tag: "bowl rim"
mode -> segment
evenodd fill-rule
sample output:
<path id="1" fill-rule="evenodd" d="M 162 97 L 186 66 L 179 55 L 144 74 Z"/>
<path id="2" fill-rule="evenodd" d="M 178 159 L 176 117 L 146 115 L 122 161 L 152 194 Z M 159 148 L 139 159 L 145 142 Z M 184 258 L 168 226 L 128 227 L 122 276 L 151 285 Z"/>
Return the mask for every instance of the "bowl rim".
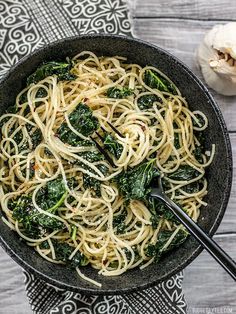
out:
<path id="1" fill-rule="evenodd" d="M 221 222 L 226 210 L 231 191 L 233 174 L 232 171 L 233 167 L 231 143 L 228 131 L 221 111 L 218 105 L 210 93 L 208 89 L 194 73 L 191 69 L 175 56 L 164 49 L 156 45 L 140 39 L 122 35 L 100 34 L 87 34 L 83 35 L 77 35 L 60 39 L 48 44 L 46 44 L 38 49 L 23 57 L 7 71 L 0 80 L 0 86 L 15 70 L 19 65 L 23 64 L 29 58 L 33 57 L 42 51 L 49 49 L 59 44 L 82 39 L 104 38 L 115 39 L 130 42 L 136 42 L 142 45 L 148 46 L 159 51 L 175 61 L 178 65 L 184 69 L 187 73 L 207 96 L 213 108 L 221 126 L 226 148 L 227 162 L 227 179 L 225 192 L 221 204 L 221 208 L 208 233 L 211 237 L 215 233 Z M 187 266 L 203 251 L 203 247 L 199 244 L 189 257 L 172 270 L 158 279 L 135 287 L 129 288 L 109 290 L 104 290 L 100 288 L 96 291 L 93 289 L 88 288 L 84 289 L 74 285 L 69 285 L 58 280 L 52 278 L 36 269 L 22 258 L 18 256 L 17 252 L 13 251 L 8 243 L 4 240 L 0 233 L 0 244 L 12 259 L 20 265 L 25 270 L 30 272 L 47 283 L 61 289 L 64 289 L 75 292 L 82 292 L 86 295 L 106 295 L 123 294 L 145 289 L 164 281 L 175 275 Z"/>

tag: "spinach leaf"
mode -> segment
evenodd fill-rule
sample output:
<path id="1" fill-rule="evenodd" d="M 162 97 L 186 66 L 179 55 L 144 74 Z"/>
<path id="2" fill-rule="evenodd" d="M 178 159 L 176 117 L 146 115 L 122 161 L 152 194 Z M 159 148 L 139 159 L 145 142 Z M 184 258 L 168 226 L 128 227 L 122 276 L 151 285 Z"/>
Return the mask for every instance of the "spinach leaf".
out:
<path id="1" fill-rule="evenodd" d="M 134 263 L 135 263 L 140 259 L 140 255 L 138 249 L 136 245 L 135 245 L 131 247 L 133 249 L 134 255 Z M 124 250 L 126 256 L 129 262 L 131 259 L 132 255 L 130 251 L 126 248 Z"/>
<path id="2" fill-rule="evenodd" d="M 42 133 L 40 129 L 36 129 L 31 136 L 31 138 L 33 149 L 37 149 L 36 148 L 41 142 L 43 138 Z"/>
<path id="3" fill-rule="evenodd" d="M 156 214 L 152 214 L 150 219 L 153 229 L 156 229 L 157 228 L 159 223 L 161 219 L 161 216 L 160 216 Z"/>
<path id="4" fill-rule="evenodd" d="M 42 228 L 45 228 L 47 230 L 59 230 L 64 228 L 64 224 L 60 221 L 54 218 L 38 212 L 35 208 L 32 201 L 32 195 L 22 195 L 13 200 L 9 203 L 9 207 L 13 212 L 13 218 L 17 220 L 18 222 L 22 224 L 25 231 L 23 232 L 28 236 L 34 238 L 38 238 L 43 232 Z"/>
<path id="5" fill-rule="evenodd" d="M 22 130 L 18 130 L 13 137 L 14 142 L 15 141 L 18 146 L 19 153 L 20 153 L 25 150 L 28 150 L 29 149 L 29 145 L 28 140 L 24 140 L 23 139 L 23 134 Z M 14 128 L 12 128 L 10 134 L 14 132 L 15 131 Z M 23 142 L 21 141 L 23 140 Z M 41 140 L 40 141 L 41 143 Z"/>
<path id="6" fill-rule="evenodd" d="M 76 188 L 78 184 L 78 182 L 75 177 L 70 177 L 72 178 L 67 179 L 67 186 L 70 187 L 68 188 L 72 190 Z"/>
<path id="7" fill-rule="evenodd" d="M 97 118 L 93 116 L 93 112 L 92 111 L 86 104 L 80 103 L 76 108 L 69 116 L 69 120 L 71 124 L 75 129 L 78 132 L 85 136 L 87 136 L 91 135 L 94 131 L 98 129 L 99 125 L 98 120 Z"/>
<path id="8" fill-rule="evenodd" d="M 175 94 L 177 94 L 177 92 L 173 84 L 163 77 L 158 73 L 154 71 L 150 70 L 146 70 L 144 74 L 144 80 L 145 84 L 152 88 L 156 88 L 161 91 L 168 92 Z"/>
<path id="9" fill-rule="evenodd" d="M 121 214 L 117 215 L 114 215 L 113 218 L 113 227 L 115 231 L 116 234 L 123 234 L 125 230 L 126 226 L 125 224 L 125 220 L 127 216 L 127 211 L 125 210 L 123 210 Z"/>
<path id="10" fill-rule="evenodd" d="M 15 104 L 14 106 L 8 106 L 7 108 L 3 114 L 9 113 L 16 114 L 18 110 L 18 108 Z M 0 129 L 10 118 L 11 117 L 7 117 L 3 118 L 0 122 Z"/>
<path id="11" fill-rule="evenodd" d="M 16 114 L 18 110 L 18 107 L 15 105 L 11 106 L 10 106 L 6 109 L 6 113 L 9 113 Z"/>
<path id="12" fill-rule="evenodd" d="M 145 252 L 147 257 L 155 257 L 156 253 L 156 246 L 153 244 L 148 244 L 148 246 L 146 248 Z"/>
<path id="13" fill-rule="evenodd" d="M 101 196 L 101 182 L 98 180 L 92 177 L 87 174 L 83 174 L 83 185 L 84 189 L 93 189 L 95 192 L 97 196 Z"/>
<path id="14" fill-rule="evenodd" d="M 94 142 L 89 140 L 84 140 L 82 139 L 69 129 L 70 130 L 67 130 L 65 134 L 64 131 L 62 136 L 59 135 L 59 137 L 63 142 L 68 144 L 72 146 L 78 146 L 76 147 L 82 146 L 80 147 L 84 146 L 88 147 L 89 146 L 94 146 Z"/>
<path id="15" fill-rule="evenodd" d="M 174 145 L 176 149 L 179 149 L 180 147 L 179 134 L 178 133 L 174 133 Z"/>
<path id="16" fill-rule="evenodd" d="M 120 263 L 116 260 L 114 261 L 113 261 L 109 263 L 109 267 L 113 269 L 117 269 L 119 264 Z"/>
<path id="17" fill-rule="evenodd" d="M 45 63 L 38 67 L 35 72 L 30 75 L 27 80 L 27 85 L 34 83 L 34 84 L 44 79 L 49 76 L 53 75 L 57 75 L 58 80 L 73 80 L 77 77 L 75 75 L 71 74 L 72 63 L 70 62 L 61 62 L 51 61 L 46 63 Z"/>
<path id="18" fill-rule="evenodd" d="M 166 191 L 170 189 L 171 189 L 171 185 L 170 182 L 165 179 L 165 177 L 163 177 L 162 182 L 163 189 Z"/>
<path id="19" fill-rule="evenodd" d="M 93 116 L 92 110 L 85 104 L 81 103 L 79 103 L 75 110 L 69 114 L 69 120 L 74 129 L 78 132 L 85 136 L 88 136 L 98 129 L 99 125 L 97 118 Z M 91 141 L 81 139 L 81 138 L 72 131 L 71 130 L 68 126 L 66 122 L 64 122 L 59 128 L 57 134 L 62 141 L 67 143 L 73 146 L 89 146 L 93 145 Z"/>
<path id="20" fill-rule="evenodd" d="M 40 87 L 37 92 L 35 97 L 38 98 L 43 98 L 47 96 L 47 91 L 44 89 L 46 88 Z M 21 105 L 27 102 L 28 102 L 28 100 L 27 96 L 28 90 L 27 90 L 20 96 L 19 100 L 19 104 Z M 27 106 L 24 112 L 24 115 L 28 114 L 30 112 L 30 108 L 28 107 Z M 36 106 L 40 104 L 40 102 L 36 102 Z"/>
<path id="21" fill-rule="evenodd" d="M 194 151 L 193 153 L 196 160 L 200 163 L 204 162 L 203 161 L 202 154 L 203 154 L 203 150 L 201 146 L 196 146 Z"/>
<path id="22" fill-rule="evenodd" d="M 32 202 L 32 198 L 31 195 L 22 195 L 13 200 L 12 198 L 8 204 L 9 209 L 13 211 L 13 215 L 12 213 L 13 218 L 23 225 L 23 227 L 25 230 L 25 234 L 30 237 L 34 238 L 38 238 L 40 234 L 40 231 L 38 227 L 33 223 L 32 222 L 31 218 L 35 213 L 35 209 Z"/>
<path id="23" fill-rule="evenodd" d="M 162 99 L 158 97 L 154 94 L 150 94 L 148 95 L 144 95 L 139 98 L 137 102 L 138 106 L 140 110 L 147 110 L 153 107 L 154 102 L 155 102 L 159 101 L 158 102 L 162 103 Z"/>
<path id="24" fill-rule="evenodd" d="M 29 91 L 26 91 L 22 94 L 21 95 L 19 99 L 19 104 L 21 105 L 27 102 L 28 102 L 27 96 L 27 92 Z"/>
<path id="25" fill-rule="evenodd" d="M 85 159 L 90 162 L 95 162 L 99 161 L 104 160 L 104 155 L 97 151 L 88 151 L 84 152 L 78 153 L 78 157 L 79 156 Z"/>
<path id="26" fill-rule="evenodd" d="M 42 134 L 40 129 L 36 129 L 33 133 L 31 130 L 32 130 L 32 125 L 28 124 L 26 124 L 26 127 L 29 134 L 30 138 L 32 142 L 32 149 L 34 149 L 41 143 L 42 139 L 43 139 Z M 20 129 L 14 136 L 13 139 L 18 145 L 19 152 L 20 152 L 26 149 L 29 149 L 29 145 L 27 140 L 25 141 L 19 146 L 23 138 L 23 133 Z M 14 132 L 14 129 L 12 129 L 11 132 Z"/>
<path id="27" fill-rule="evenodd" d="M 175 247 L 177 247 L 183 243 L 186 239 L 189 234 L 188 233 L 186 230 L 180 229 L 170 244 L 167 248 L 163 250 L 163 248 L 173 233 L 173 231 L 162 231 L 159 233 L 157 245 L 157 249 L 163 253 L 171 250 Z"/>
<path id="28" fill-rule="evenodd" d="M 141 200 L 145 198 L 150 192 L 149 186 L 153 178 L 159 176 L 159 172 L 154 166 L 154 159 L 143 163 L 127 171 L 120 174 L 115 178 L 115 182 L 116 182 L 120 191 L 126 199 L 134 199 Z"/>
<path id="29" fill-rule="evenodd" d="M 118 142 L 113 136 L 107 133 L 105 136 L 104 141 L 104 147 L 112 154 L 117 158 L 115 159 L 119 159 L 123 151 L 123 146 L 119 143 Z"/>
<path id="30" fill-rule="evenodd" d="M 35 172 L 35 164 L 31 159 L 29 166 L 29 177 L 31 180 L 34 176 Z M 24 178 L 25 177 L 26 177 L 27 170 L 25 167 L 22 171 L 21 169 L 21 172 Z"/>
<path id="31" fill-rule="evenodd" d="M 47 230 L 60 230 L 64 229 L 64 223 L 58 220 L 53 217 L 50 217 L 44 214 L 36 214 L 36 215 L 31 217 L 31 221 L 36 225 L 38 225 L 46 229 Z"/>
<path id="32" fill-rule="evenodd" d="M 23 133 L 20 129 L 13 137 L 13 139 L 16 143 L 17 144 L 19 145 L 23 138 Z M 14 130 L 11 131 L 14 132 Z"/>
<path id="33" fill-rule="evenodd" d="M 199 141 L 200 145 L 198 147 L 196 144 L 195 148 L 194 152 L 193 152 L 196 159 L 199 163 L 202 163 L 203 161 L 202 154 L 204 154 L 205 150 L 205 146 L 206 140 L 204 132 L 200 131 L 198 131 L 194 130 L 194 134 L 198 141 Z"/>
<path id="34" fill-rule="evenodd" d="M 47 240 L 46 240 L 42 242 L 41 242 L 39 246 L 40 248 L 41 249 L 45 249 L 43 250 L 50 249 L 50 246 Z"/>
<path id="35" fill-rule="evenodd" d="M 196 193 L 199 192 L 200 188 L 200 184 L 197 180 L 196 182 L 193 182 L 187 185 L 182 187 L 181 189 L 186 192 L 190 194 Z"/>
<path id="36" fill-rule="evenodd" d="M 87 258 L 84 254 L 79 251 L 75 254 L 71 260 L 69 260 L 70 255 L 71 255 L 74 250 L 75 249 L 68 244 L 64 242 L 59 242 L 58 240 L 52 239 L 52 243 L 55 251 L 56 259 L 63 262 L 68 266 L 71 268 L 75 268 L 81 266 L 85 266 L 89 263 Z M 49 248 L 48 241 L 44 241 L 40 244 L 40 248 L 45 249 Z"/>
<path id="37" fill-rule="evenodd" d="M 46 88 L 40 87 L 37 92 L 36 94 L 36 98 L 43 98 L 47 96 L 48 94 L 46 90 L 44 89 Z"/>
<path id="38" fill-rule="evenodd" d="M 133 90 L 130 89 L 126 87 L 122 88 L 114 87 L 112 87 L 107 90 L 107 97 L 111 98 L 120 99 L 124 98 L 133 94 Z"/>
<path id="39" fill-rule="evenodd" d="M 169 178 L 174 180 L 183 181 L 188 181 L 195 178 L 200 174 L 197 170 L 192 167 L 188 165 L 182 165 L 174 172 L 168 175 Z"/>
<path id="40" fill-rule="evenodd" d="M 101 196 L 101 181 L 96 179 L 92 177 L 87 174 L 83 174 L 83 187 L 86 189 L 93 189 L 95 192 L 97 196 Z M 99 164 L 95 166 L 104 174 L 104 175 L 108 173 L 108 167 L 103 164 Z M 85 169 L 89 169 L 93 174 L 94 172 L 94 170 L 90 169 L 86 165 Z"/>
<path id="41" fill-rule="evenodd" d="M 165 245 L 170 238 L 173 233 L 173 231 L 169 231 L 165 230 L 160 232 L 158 235 L 158 237 L 156 245 L 150 244 L 147 246 L 146 251 L 146 255 L 149 257 L 155 257 L 155 262 L 159 261 L 160 257 L 167 252 L 172 250 L 174 248 L 179 246 L 185 241 L 188 236 L 188 232 L 184 230 L 180 229 L 173 239 L 169 246 L 165 249 L 163 249 Z"/>
<path id="42" fill-rule="evenodd" d="M 39 190 L 36 196 L 36 200 L 39 207 L 52 213 L 55 213 L 56 209 L 63 204 L 64 200 L 67 195 L 67 191 L 63 180 L 60 176 L 58 178 L 51 181 L 47 182 L 47 184 Z"/>
<path id="43" fill-rule="evenodd" d="M 93 189 L 95 192 L 97 196 L 101 196 L 101 181 L 94 178 L 89 175 L 84 173 L 83 176 L 83 187 L 86 189 Z M 104 158 L 104 157 L 100 152 L 96 151 L 86 151 L 88 152 L 84 152 L 78 153 L 78 155 L 90 162 L 97 162 L 105 159 Z M 107 174 L 109 169 L 106 165 L 100 163 L 95 166 L 105 175 Z M 94 170 L 92 169 L 87 165 L 86 165 L 79 161 L 79 162 L 76 163 L 85 169 L 95 174 Z"/>
<path id="44" fill-rule="evenodd" d="M 151 219 L 152 225 L 154 229 L 157 228 L 158 225 L 161 218 L 163 218 L 170 221 L 176 223 L 174 224 L 179 224 L 179 222 L 178 220 L 172 212 L 164 203 L 159 200 L 149 197 L 147 200 L 146 204 L 148 208 L 152 214 Z M 178 206 L 180 206 L 179 203 Z"/>

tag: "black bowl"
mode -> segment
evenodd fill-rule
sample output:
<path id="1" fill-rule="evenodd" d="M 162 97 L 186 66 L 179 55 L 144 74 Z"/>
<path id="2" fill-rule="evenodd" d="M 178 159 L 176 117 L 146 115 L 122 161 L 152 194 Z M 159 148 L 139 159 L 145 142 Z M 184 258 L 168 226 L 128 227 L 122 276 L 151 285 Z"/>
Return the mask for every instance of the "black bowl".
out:
<path id="1" fill-rule="evenodd" d="M 201 209 L 201 215 L 199 219 L 199 225 L 211 235 L 215 232 L 221 221 L 226 208 L 230 193 L 232 177 L 232 156 L 230 142 L 225 123 L 220 110 L 206 88 L 188 68 L 177 59 L 162 49 L 137 39 L 118 36 L 102 35 L 90 35 L 64 39 L 46 46 L 22 59 L 10 70 L 0 83 L 0 108 L 1 114 L 8 105 L 14 104 L 16 95 L 25 87 L 26 78 L 44 61 L 65 59 L 67 56 L 71 57 L 83 50 L 90 50 L 99 55 L 118 55 L 127 57 L 129 62 L 140 64 L 141 66 L 150 65 L 157 67 L 173 80 L 187 100 L 192 111 L 198 109 L 205 113 L 209 120 L 209 126 L 206 132 L 206 145 L 210 148 L 212 143 L 216 143 L 216 153 L 213 161 L 207 171 L 207 178 L 209 182 L 208 194 L 205 199 L 209 206 Z M 78 292 L 98 294 L 115 294 L 128 292 L 149 287 L 172 276 L 187 266 L 202 250 L 199 244 L 191 237 L 180 247 L 167 255 L 157 264 L 153 264 L 143 270 L 133 269 L 118 277 L 106 277 L 97 274 L 97 270 L 87 267 L 81 270 L 88 276 L 102 283 L 102 289 L 94 286 L 79 278 L 75 271 L 60 265 L 53 264 L 45 260 L 24 243 L 15 232 L 12 231 L 0 220 L 0 242 L 11 257 L 25 269 L 35 274 L 47 282 L 61 288 Z"/>

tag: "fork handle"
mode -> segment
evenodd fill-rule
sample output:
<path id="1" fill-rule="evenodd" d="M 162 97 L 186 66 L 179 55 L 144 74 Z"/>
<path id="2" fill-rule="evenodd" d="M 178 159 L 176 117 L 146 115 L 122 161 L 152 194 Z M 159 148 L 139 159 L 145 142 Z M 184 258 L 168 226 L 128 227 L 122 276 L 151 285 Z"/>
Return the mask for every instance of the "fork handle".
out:
<path id="1" fill-rule="evenodd" d="M 170 199 L 164 194 L 156 196 L 152 195 L 152 197 L 156 198 L 164 202 L 167 207 L 173 212 L 178 219 L 188 230 L 202 245 L 215 259 L 231 276 L 236 281 L 236 263 L 232 259 L 208 234 L 204 232 L 202 228 L 195 223 L 185 212 Z"/>

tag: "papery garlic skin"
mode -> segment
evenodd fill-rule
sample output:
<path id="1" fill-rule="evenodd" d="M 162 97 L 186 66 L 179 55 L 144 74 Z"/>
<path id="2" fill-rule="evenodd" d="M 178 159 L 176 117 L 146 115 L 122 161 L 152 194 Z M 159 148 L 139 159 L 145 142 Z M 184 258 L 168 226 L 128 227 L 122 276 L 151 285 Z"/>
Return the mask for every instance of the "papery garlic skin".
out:
<path id="1" fill-rule="evenodd" d="M 200 45 L 198 49 L 197 54 L 198 61 L 202 71 L 203 76 L 206 82 L 211 88 L 215 90 L 219 93 L 225 95 L 231 96 L 232 95 L 236 95 L 236 22 L 232 22 L 224 25 L 217 25 L 206 34 L 204 40 Z"/>

